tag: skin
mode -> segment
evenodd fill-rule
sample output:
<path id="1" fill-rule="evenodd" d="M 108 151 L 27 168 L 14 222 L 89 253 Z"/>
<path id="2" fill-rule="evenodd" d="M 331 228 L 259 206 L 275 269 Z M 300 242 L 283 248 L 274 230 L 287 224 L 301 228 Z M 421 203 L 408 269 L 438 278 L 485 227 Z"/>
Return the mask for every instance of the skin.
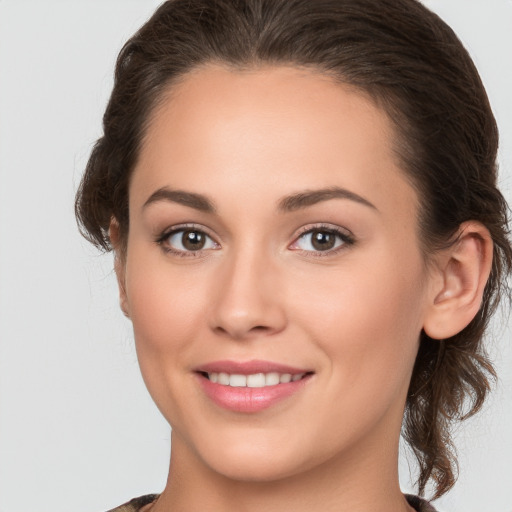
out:
<path id="1" fill-rule="evenodd" d="M 115 259 L 123 310 L 132 320 L 141 372 L 155 402 L 172 427 L 171 463 L 167 488 L 150 510 L 267 511 L 298 510 L 411 511 L 399 489 L 397 469 L 398 442 L 406 395 L 422 328 L 441 338 L 469 321 L 478 306 L 489 265 L 489 239 L 483 227 L 469 222 L 458 245 L 427 266 L 418 241 L 418 198 L 402 172 L 393 149 L 394 130 L 387 116 L 365 95 L 312 71 L 286 67 L 262 68 L 243 73 L 212 65 L 187 74 L 169 93 L 153 114 L 130 186 L 130 226 L 126 250 Z M 258 413 L 238 413 L 218 407 L 202 392 L 195 369 L 206 362 L 229 359 L 237 361 L 270 360 L 315 372 L 300 392 Z M 350 197 L 333 197 L 285 212 L 278 205 L 292 194 L 336 187 L 351 192 L 372 205 Z M 182 236 L 163 237 L 172 227 L 186 224 L 209 235 L 204 250 L 187 253 L 179 243 Z M 146 204 L 154 193 L 165 188 L 204 195 L 216 208 L 210 213 L 161 196 Z M 329 251 L 316 250 L 305 230 L 327 228 L 351 235 L 353 244 L 336 237 L 337 247 Z M 119 244 L 115 220 L 111 228 L 111 239 Z"/>

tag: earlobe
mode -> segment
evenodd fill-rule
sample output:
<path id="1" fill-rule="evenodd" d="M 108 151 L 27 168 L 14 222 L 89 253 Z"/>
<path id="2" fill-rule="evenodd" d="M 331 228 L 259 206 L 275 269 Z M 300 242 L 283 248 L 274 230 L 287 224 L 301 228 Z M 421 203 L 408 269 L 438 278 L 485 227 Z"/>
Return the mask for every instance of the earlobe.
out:
<path id="1" fill-rule="evenodd" d="M 454 336 L 465 328 L 472 320 L 480 309 L 484 291 L 491 270 L 493 253 L 493 242 L 487 229 L 480 222 L 470 221 L 462 224 L 454 243 L 447 249 L 442 251 L 437 258 L 437 266 L 435 283 L 425 317 L 423 329 L 428 336 L 434 339 L 444 339 Z"/>
<path id="2" fill-rule="evenodd" d="M 120 307 L 124 315 L 128 318 L 130 318 L 129 305 L 126 292 L 125 281 L 125 263 L 124 256 L 121 245 L 119 225 L 117 220 L 113 217 L 109 227 L 109 236 L 114 252 L 114 268 L 118 284 L 119 294 L 119 299 Z"/>

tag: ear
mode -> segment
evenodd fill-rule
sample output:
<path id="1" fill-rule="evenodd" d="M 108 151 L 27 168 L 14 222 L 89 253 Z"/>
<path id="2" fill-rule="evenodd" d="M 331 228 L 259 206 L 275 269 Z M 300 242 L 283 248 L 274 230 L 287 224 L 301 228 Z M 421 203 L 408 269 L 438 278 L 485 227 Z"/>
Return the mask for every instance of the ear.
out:
<path id="1" fill-rule="evenodd" d="M 484 290 L 491 270 L 493 254 L 493 242 L 488 230 L 481 223 L 474 221 L 468 221 L 461 225 L 454 243 L 448 249 L 441 251 L 436 257 L 434 275 L 432 281 L 432 288 L 423 327 L 426 334 L 432 339 L 445 339 L 455 335 L 464 329 L 472 320 L 480 309 Z"/>
<path id="2" fill-rule="evenodd" d="M 113 216 L 109 228 L 109 236 L 114 252 L 114 268 L 116 275 L 118 284 L 120 307 L 122 311 L 127 318 L 130 318 L 129 305 L 126 292 L 125 279 L 125 258 L 124 249 L 122 248 L 119 223 Z"/>

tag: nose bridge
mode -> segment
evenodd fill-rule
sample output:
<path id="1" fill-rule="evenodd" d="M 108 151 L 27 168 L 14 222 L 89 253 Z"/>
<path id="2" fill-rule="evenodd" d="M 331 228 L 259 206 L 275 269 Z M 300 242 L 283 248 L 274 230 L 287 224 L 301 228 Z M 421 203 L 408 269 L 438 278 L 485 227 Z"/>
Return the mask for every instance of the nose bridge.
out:
<path id="1" fill-rule="evenodd" d="M 275 262 L 267 251 L 255 248 L 251 243 L 242 248 L 231 252 L 222 263 L 215 281 L 216 291 L 213 305 L 212 326 L 217 332 L 229 335 L 233 338 L 240 339 L 257 333 L 264 334 L 274 333 L 283 329 L 286 323 L 284 306 L 278 298 L 277 287 L 279 271 Z"/>

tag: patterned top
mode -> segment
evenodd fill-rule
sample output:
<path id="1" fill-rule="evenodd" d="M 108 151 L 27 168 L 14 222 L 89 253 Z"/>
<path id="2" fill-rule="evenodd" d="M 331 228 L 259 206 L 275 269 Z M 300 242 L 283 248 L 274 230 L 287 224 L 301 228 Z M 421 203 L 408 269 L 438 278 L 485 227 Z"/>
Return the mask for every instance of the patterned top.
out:
<path id="1" fill-rule="evenodd" d="M 156 500 L 158 496 L 156 493 L 135 498 L 123 505 L 107 512 L 138 512 L 143 507 Z M 405 496 L 409 504 L 418 512 L 437 512 L 432 505 L 423 499 L 416 496 L 406 494 Z"/>
<path id="2" fill-rule="evenodd" d="M 154 501 L 158 498 L 158 494 L 151 494 L 147 495 L 132 499 L 132 500 L 116 508 L 110 510 L 107 512 L 137 512 L 143 507 Z"/>

